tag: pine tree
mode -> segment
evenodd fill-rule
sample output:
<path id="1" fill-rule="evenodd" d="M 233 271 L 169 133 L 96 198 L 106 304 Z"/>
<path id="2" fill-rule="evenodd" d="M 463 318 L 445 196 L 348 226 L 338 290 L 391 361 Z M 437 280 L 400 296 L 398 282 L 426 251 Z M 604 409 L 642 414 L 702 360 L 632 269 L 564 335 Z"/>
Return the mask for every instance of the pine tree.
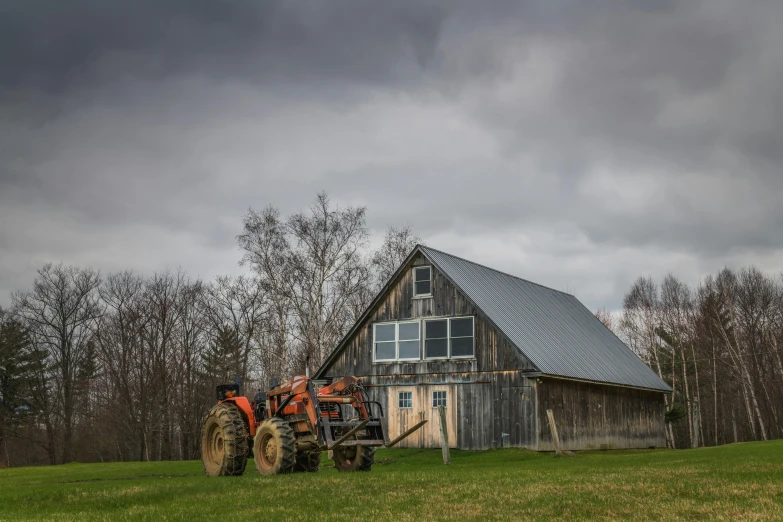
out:
<path id="1" fill-rule="evenodd" d="M 239 336 L 233 327 L 229 326 L 218 327 L 215 337 L 201 358 L 202 366 L 202 376 L 208 381 L 213 383 L 225 383 L 232 382 L 237 377 L 242 377 L 242 346 Z"/>
<path id="2" fill-rule="evenodd" d="M 19 427 L 36 413 L 31 398 L 32 372 L 39 356 L 38 352 L 33 351 L 27 330 L 18 322 L 10 318 L 0 308 L 0 461 L 8 465 L 8 454 L 7 441 L 9 437 L 13 436 Z"/>

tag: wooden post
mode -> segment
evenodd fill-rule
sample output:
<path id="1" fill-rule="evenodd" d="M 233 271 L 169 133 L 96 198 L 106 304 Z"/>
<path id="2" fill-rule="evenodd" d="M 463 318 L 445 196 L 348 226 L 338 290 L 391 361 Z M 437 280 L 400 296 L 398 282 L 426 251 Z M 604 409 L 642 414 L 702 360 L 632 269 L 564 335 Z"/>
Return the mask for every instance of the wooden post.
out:
<path id="1" fill-rule="evenodd" d="M 692 448 L 699 448 L 700 431 L 700 427 L 699 423 L 700 419 L 699 410 L 699 401 L 697 396 L 694 396 L 693 400 L 692 415 L 693 435 L 693 439 Z"/>
<path id="2" fill-rule="evenodd" d="M 561 454 L 561 450 L 559 436 L 557 430 L 553 413 L 551 409 L 547 409 L 547 415 L 549 424 L 552 435 L 553 441 L 555 448 L 556 455 Z"/>
<path id="3" fill-rule="evenodd" d="M 446 465 L 450 464 L 450 457 L 448 437 L 448 433 L 446 415 L 446 409 L 444 405 L 438 406 L 438 410 L 440 422 L 440 432 L 442 448 L 442 453 L 444 464 Z"/>

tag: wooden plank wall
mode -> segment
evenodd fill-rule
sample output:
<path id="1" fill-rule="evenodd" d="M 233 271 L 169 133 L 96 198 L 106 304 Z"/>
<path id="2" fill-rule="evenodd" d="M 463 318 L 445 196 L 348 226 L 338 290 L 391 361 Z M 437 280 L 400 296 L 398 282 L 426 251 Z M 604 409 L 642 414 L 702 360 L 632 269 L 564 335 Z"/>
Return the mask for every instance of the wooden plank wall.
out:
<path id="1" fill-rule="evenodd" d="M 447 403 L 446 407 L 449 447 L 458 448 L 457 409 L 457 385 L 453 384 L 431 385 L 413 385 L 391 386 L 384 388 L 388 405 L 387 424 L 387 432 L 390 440 L 395 438 L 413 426 L 421 420 L 425 419 L 429 421 L 412 435 L 400 442 L 398 446 L 402 448 L 441 448 L 440 425 L 437 409 L 432 407 L 432 391 L 445 391 L 447 395 Z M 398 404 L 398 394 L 401 390 L 412 392 L 413 404 L 411 409 L 399 409 Z"/>
<path id="2" fill-rule="evenodd" d="M 471 304 L 460 291 L 433 267 L 433 297 L 422 299 L 413 297 L 412 270 L 408 269 L 360 327 L 338 357 L 324 373 L 324 377 L 338 377 L 348 375 L 363 377 L 375 375 L 454 373 L 485 371 L 535 369 L 532 365 L 516 347 L 505 339 Z M 399 363 L 372 363 L 372 325 L 377 322 L 391 321 L 441 316 L 475 316 L 475 359 L 447 361 L 426 361 Z M 430 264 L 423 256 L 419 255 L 412 260 L 411 267 Z"/>
<path id="3" fill-rule="evenodd" d="M 375 376 L 370 379 L 373 383 L 366 386 L 371 399 L 381 403 L 387 419 L 385 428 L 391 440 L 419 420 L 418 414 L 422 410 L 435 439 L 415 436 L 403 447 L 439 447 L 438 423 L 428 402 L 432 390 L 445 389 L 442 383 L 449 383 L 449 406 L 455 398 L 456 411 L 449 408 L 449 414 L 454 416 L 456 441 L 452 440 L 452 430 L 449 435 L 450 445 L 463 449 L 475 450 L 504 447 L 525 447 L 531 449 L 537 449 L 536 398 L 535 380 L 526 378 L 520 371 L 502 371 L 496 372 L 441 374 L 418 374 Z M 410 390 L 414 388 L 420 390 L 414 397 L 414 411 L 405 413 L 401 416 L 395 404 L 398 390 Z"/>
<path id="4" fill-rule="evenodd" d="M 664 404 L 663 393 L 622 387 L 580 382 L 551 378 L 543 378 L 537 386 L 539 402 L 538 407 L 538 419 L 539 451 L 554 451 L 550 429 L 546 419 L 546 410 L 552 408 L 563 449 L 575 450 L 598 449 L 619 449 L 665 447 L 664 422 Z"/>

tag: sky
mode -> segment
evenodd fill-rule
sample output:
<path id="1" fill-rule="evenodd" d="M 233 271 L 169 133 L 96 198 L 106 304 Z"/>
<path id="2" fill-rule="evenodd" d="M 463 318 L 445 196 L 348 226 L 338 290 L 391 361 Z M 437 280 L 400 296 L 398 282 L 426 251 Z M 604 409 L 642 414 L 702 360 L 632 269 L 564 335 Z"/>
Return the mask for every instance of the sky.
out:
<path id="1" fill-rule="evenodd" d="M 670 272 L 695 285 L 707 272 L 753 264 L 774 275 L 783 272 L 783 68 L 783 3 L 774 1 L 467 1 L 321 2 L 238 0 L 136 0 L 129 2 L 98 0 L 0 0 L 0 305 L 8 306 L 10 292 L 30 288 L 37 269 L 46 262 L 89 265 L 105 273 L 129 268 L 146 274 L 176 266 L 202 278 L 242 272 L 236 238 L 247 209 L 274 205 L 285 215 L 305 209 L 322 189 L 340 206 L 365 205 L 374 245 L 388 226 L 410 225 L 427 245 L 576 295 L 590 308 L 618 309 L 632 281 L 642 274 L 660 278 Z"/>

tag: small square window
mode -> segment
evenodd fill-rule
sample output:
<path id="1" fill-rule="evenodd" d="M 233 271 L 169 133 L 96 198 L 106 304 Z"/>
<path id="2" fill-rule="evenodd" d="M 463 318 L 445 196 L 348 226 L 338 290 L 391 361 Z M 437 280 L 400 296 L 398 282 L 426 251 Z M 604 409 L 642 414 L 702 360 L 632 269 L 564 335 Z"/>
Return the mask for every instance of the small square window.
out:
<path id="1" fill-rule="evenodd" d="M 418 267 L 414 268 L 414 297 L 426 296 L 430 296 L 432 292 L 431 286 L 432 284 L 432 275 L 430 266 L 426 266 L 424 267 Z"/>
<path id="2" fill-rule="evenodd" d="M 398 393 L 398 405 L 399 409 L 413 409 L 412 391 L 403 391 Z"/>
<path id="3" fill-rule="evenodd" d="M 437 408 L 441 406 L 447 407 L 447 399 L 446 390 L 440 391 L 432 391 L 432 400 L 433 408 Z"/>

